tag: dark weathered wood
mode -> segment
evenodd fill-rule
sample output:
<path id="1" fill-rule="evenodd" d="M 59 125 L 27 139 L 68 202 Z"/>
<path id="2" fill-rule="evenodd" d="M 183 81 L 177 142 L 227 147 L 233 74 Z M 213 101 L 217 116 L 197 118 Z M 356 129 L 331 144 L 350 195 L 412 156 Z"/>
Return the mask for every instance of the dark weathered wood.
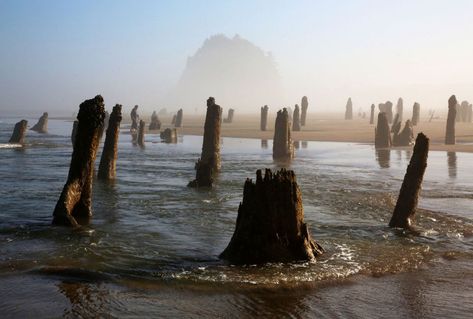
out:
<path id="1" fill-rule="evenodd" d="M 267 127 L 268 112 L 269 108 L 266 104 L 264 107 L 261 107 L 261 111 L 260 126 L 261 131 L 266 131 Z"/>
<path id="2" fill-rule="evenodd" d="M 161 127 L 161 121 L 160 121 L 158 116 L 156 112 L 157 111 L 153 111 L 152 116 L 151 114 L 151 119 L 149 127 L 149 130 L 159 130 Z"/>
<path id="3" fill-rule="evenodd" d="M 412 124 L 414 126 L 415 126 L 419 123 L 420 117 L 420 104 L 416 102 L 415 102 L 413 106 Z"/>
<path id="4" fill-rule="evenodd" d="M 448 103 L 448 114 L 446 126 L 445 144 L 450 145 L 452 145 L 456 143 L 455 136 L 455 129 L 456 113 L 456 109 L 457 101 L 455 95 L 453 95 L 449 98 Z"/>
<path id="5" fill-rule="evenodd" d="M 289 121 L 288 112 L 286 108 L 282 110 L 278 111 L 275 123 L 275 127 L 273 143 L 273 159 L 280 160 L 286 160 L 294 158 L 294 150 L 291 135 L 290 123 Z"/>
<path id="6" fill-rule="evenodd" d="M 24 142 L 24 138 L 26 133 L 27 127 L 27 123 L 29 123 L 25 120 L 21 120 L 15 124 L 14 129 L 12 133 L 12 135 L 9 141 L 9 143 L 16 144 L 23 144 Z"/>
<path id="7" fill-rule="evenodd" d="M 138 107 L 138 105 L 135 105 L 130 114 L 131 120 L 131 130 L 132 132 L 136 132 L 138 130 L 139 122 Z"/>
<path id="8" fill-rule="evenodd" d="M 140 120 L 138 132 L 137 139 L 137 144 L 140 146 L 144 146 L 145 126 L 146 125 L 145 121 L 141 120 Z"/>
<path id="9" fill-rule="evenodd" d="M 299 107 L 296 103 L 295 108 L 293 113 L 292 126 L 292 130 L 295 131 L 300 131 L 301 129 L 300 116 L 300 112 Z"/>
<path id="10" fill-rule="evenodd" d="M 39 133 L 47 133 L 48 129 L 48 113 L 46 112 L 44 112 L 42 116 L 41 116 L 36 124 L 30 129 Z"/>
<path id="11" fill-rule="evenodd" d="M 397 127 L 394 131 L 392 142 L 393 146 L 407 146 L 411 145 L 414 139 L 413 126 L 412 128 L 411 121 L 407 120 L 404 127 L 402 131 L 400 132 L 401 123 L 399 122 L 397 123 Z"/>
<path id="12" fill-rule="evenodd" d="M 387 113 L 381 112 L 378 115 L 378 119 L 376 128 L 375 129 L 375 147 L 378 148 L 386 148 L 391 146 L 391 138 L 389 126 L 386 114 Z"/>
<path id="13" fill-rule="evenodd" d="M 120 129 L 120 125 L 122 118 L 122 105 L 116 104 L 113 108 L 111 115 L 109 117 L 109 121 L 108 125 L 103 149 L 97 177 L 103 180 L 113 180 L 116 176 L 116 163 L 118 151 L 118 141 Z"/>
<path id="14" fill-rule="evenodd" d="M 181 128 L 183 123 L 183 110 L 181 109 L 179 109 L 176 116 L 175 123 L 174 123 L 176 128 Z"/>
<path id="15" fill-rule="evenodd" d="M 72 145 L 74 145 L 76 136 L 77 134 L 78 123 L 80 123 L 76 120 L 73 122 L 73 126 L 71 134 L 71 139 Z"/>
<path id="16" fill-rule="evenodd" d="M 171 129 L 172 128 L 167 128 L 162 132 L 160 134 L 160 138 L 166 143 L 177 143 L 177 131 L 175 128 Z"/>
<path id="17" fill-rule="evenodd" d="M 396 107 L 396 113 L 398 116 L 398 121 L 402 123 L 403 119 L 403 99 L 401 98 L 399 98 Z"/>

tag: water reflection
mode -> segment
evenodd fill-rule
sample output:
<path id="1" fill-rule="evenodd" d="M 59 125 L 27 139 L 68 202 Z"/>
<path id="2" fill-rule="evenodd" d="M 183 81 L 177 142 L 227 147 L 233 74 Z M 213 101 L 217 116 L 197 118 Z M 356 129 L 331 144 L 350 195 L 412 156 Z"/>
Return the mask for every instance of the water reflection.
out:
<path id="1" fill-rule="evenodd" d="M 456 178 L 457 176 L 457 157 L 456 152 L 447 152 L 448 171 L 448 174 L 450 178 Z"/>
<path id="2" fill-rule="evenodd" d="M 390 154 L 391 150 L 389 149 L 377 149 L 375 150 L 376 154 L 376 160 L 378 161 L 380 168 L 389 168 L 390 166 Z"/>
<path id="3" fill-rule="evenodd" d="M 302 141 L 302 148 L 305 149 L 308 147 L 308 142 L 306 141 Z"/>
<path id="4" fill-rule="evenodd" d="M 262 139 L 261 142 L 261 148 L 263 149 L 267 149 L 268 147 L 268 140 L 264 139 Z"/>
<path id="5" fill-rule="evenodd" d="M 88 283 L 82 283 L 74 280 L 72 281 L 64 281 L 58 284 L 57 286 L 59 290 L 69 301 L 71 305 L 71 309 L 64 309 L 63 317 L 73 316 L 84 317 L 94 317 L 102 315 L 109 316 L 109 312 L 105 309 L 107 297 L 107 291 L 94 289 L 93 285 Z"/>

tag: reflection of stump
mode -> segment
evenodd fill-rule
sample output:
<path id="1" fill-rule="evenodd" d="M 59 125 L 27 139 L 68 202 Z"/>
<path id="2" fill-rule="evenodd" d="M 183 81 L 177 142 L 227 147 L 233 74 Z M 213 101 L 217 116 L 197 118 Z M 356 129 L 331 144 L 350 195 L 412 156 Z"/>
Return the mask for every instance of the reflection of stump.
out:
<path id="1" fill-rule="evenodd" d="M 105 115 L 103 98 L 99 95 L 93 99 L 87 100 L 80 105 L 80 109 L 77 118 L 79 122 L 68 177 L 65 185 L 55 208 L 54 213 L 53 223 L 60 225 L 75 226 L 87 222 L 92 213 L 91 209 L 93 173 L 95 160 L 99 143 L 99 133 L 102 126 Z"/>
<path id="2" fill-rule="evenodd" d="M 403 99 L 401 98 L 399 98 L 396 107 L 396 114 L 398 115 L 398 119 L 402 124 L 403 118 Z"/>
<path id="3" fill-rule="evenodd" d="M 71 134 L 71 139 L 72 145 L 74 145 L 77 133 L 78 123 L 79 123 L 76 119 L 73 123 L 73 126 Z"/>
<path id="4" fill-rule="evenodd" d="M 266 139 L 262 139 L 261 142 L 261 148 L 263 149 L 267 149 L 268 147 L 268 141 Z"/>
<path id="5" fill-rule="evenodd" d="M 449 98 L 448 103 L 448 114 L 446 127 L 445 144 L 450 145 L 456 144 L 455 143 L 455 129 L 456 111 L 456 107 L 457 101 L 455 95 L 453 95 Z"/>
<path id="6" fill-rule="evenodd" d="M 228 114 L 226 119 L 224 119 L 224 123 L 232 123 L 234 114 L 234 109 L 230 108 L 228 111 Z"/>
<path id="7" fill-rule="evenodd" d="M 301 102 L 301 122 L 301 126 L 305 126 L 306 125 L 306 121 L 308 105 L 308 100 L 306 96 L 303 96 Z"/>
<path id="8" fill-rule="evenodd" d="M 299 131 L 301 130 L 300 115 L 299 107 L 296 103 L 295 108 L 293 113 L 292 130 L 295 131 Z"/>
<path id="9" fill-rule="evenodd" d="M 447 153 L 448 173 L 450 178 L 455 178 L 457 175 L 457 159 L 456 152 L 447 152 Z"/>
<path id="10" fill-rule="evenodd" d="M 353 118 L 353 106 L 352 102 L 351 97 L 350 97 L 347 102 L 346 107 L 345 116 L 345 120 L 352 120 Z"/>
<path id="11" fill-rule="evenodd" d="M 11 138 L 10 137 L 9 143 L 16 144 L 22 144 L 24 143 L 24 139 L 27 128 L 27 123 L 29 123 L 25 120 L 20 120 L 22 121 L 17 122 L 14 127 Z"/>
<path id="12" fill-rule="evenodd" d="M 264 107 L 261 107 L 261 111 L 260 126 L 261 131 L 266 131 L 267 127 L 267 123 L 268 113 L 269 108 L 266 104 Z"/>
<path id="13" fill-rule="evenodd" d="M 401 124 L 400 122 L 398 123 L 399 127 L 394 133 L 392 142 L 393 146 L 408 146 L 412 144 L 414 137 L 413 128 L 410 120 L 407 120 L 405 124 L 404 129 L 399 133 L 400 128 Z"/>
<path id="14" fill-rule="evenodd" d="M 160 121 L 158 116 L 156 112 L 157 111 L 153 111 L 153 112 L 151 116 L 151 121 L 149 126 L 149 130 L 159 130 L 161 127 L 161 121 Z"/>
<path id="15" fill-rule="evenodd" d="M 207 101 L 207 110 L 204 131 L 202 152 L 201 157 L 195 165 L 196 173 L 196 179 L 187 185 L 191 187 L 212 187 L 213 175 L 220 170 L 220 134 L 222 110 L 219 105 L 215 104 L 215 100 L 212 96 Z"/>
<path id="16" fill-rule="evenodd" d="M 132 121 L 131 126 L 131 128 L 132 134 L 134 130 L 135 132 L 138 130 L 139 120 L 139 116 L 137 112 L 138 106 L 139 105 L 135 105 L 130 114 L 131 120 Z"/>
<path id="17" fill-rule="evenodd" d="M 175 123 L 174 123 L 176 128 L 180 128 L 182 127 L 183 117 L 183 110 L 181 109 L 179 109 L 176 116 Z"/>
<path id="18" fill-rule="evenodd" d="M 294 172 L 282 169 L 273 175 L 270 169 L 266 169 L 264 178 L 260 170 L 257 171 L 256 184 L 251 179 L 247 179 L 244 186 L 243 199 L 239 206 L 235 230 L 230 242 L 219 257 L 232 263 L 239 264 L 259 264 L 269 262 L 286 262 L 304 260 L 311 260 L 324 252 L 323 248 L 312 239 L 307 226 L 304 222 L 304 215 L 301 192 L 297 184 Z"/>
<path id="19" fill-rule="evenodd" d="M 292 141 L 291 136 L 290 124 L 288 116 L 288 112 L 286 108 L 282 110 L 278 111 L 275 123 L 275 127 L 273 143 L 273 159 L 283 160 L 292 159 L 294 156 L 294 150 Z"/>
<path id="20" fill-rule="evenodd" d="M 42 116 L 41 116 L 36 124 L 30 129 L 39 133 L 47 133 L 48 129 L 48 113 L 46 112 L 44 112 Z"/>
<path id="21" fill-rule="evenodd" d="M 390 147 L 391 145 L 391 139 L 389 126 L 386 114 L 387 113 L 381 112 L 378 115 L 378 119 L 376 128 L 375 129 L 375 147 L 378 148 L 383 148 Z"/>
<path id="22" fill-rule="evenodd" d="M 381 168 L 389 168 L 390 166 L 390 154 L 391 150 L 389 149 L 377 149 L 376 147 L 375 151 L 376 155 L 376 160 L 377 160 L 380 167 Z"/>
<path id="23" fill-rule="evenodd" d="M 414 126 L 415 126 L 419 123 L 420 115 L 420 104 L 416 102 L 415 102 L 413 106 L 412 124 Z"/>
<path id="24" fill-rule="evenodd" d="M 145 127 L 145 122 L 142 120 L 140 120 L 138 132 L 137 139 L 137 141 L 136 141 L 139 146 L 144 146 Z"/>
<path id="25" fill-rule="evenodd" d="M 375 106 L 373 103 L 371 106 L 370 120 L 370 124 L 374 124 L 374 118 L 375 110 Z"/>
<path id="26" fill-rule="evenodd" d="M 107 180 L 114 179 L 116 175 L 116 162 L 118 150 L 118 140 L 120 128 L 120 123 L 122 119 L 121 108 L 122 110 L 122 105 L 117 104 L 113 107 L 113 111 L 109 117 L 109 122 L 106 134 L 105 140 L 98 172 L 98 178 L 103 180 Z"/>
<path id="27" fill-rule="evenodd" d="M 174 127 L 174 129 L 167 128 L 162 132 L 160 134 L 160 138 L 166 143 L 177 143 L 177 131 Z"/>
<path id="28" fill-rule="evenodd" d="M 412 224 L 414 215 L 416 211 L 418 200 L 424 173 L 427 166 L 427 160 L 429 148 L 429 140 L 423 133 L 419 133 L 416 139 L 414 150 L 403 181 L 398 199 L 391 219 L 389 223 L 389 227 L 409 228 Z"/>

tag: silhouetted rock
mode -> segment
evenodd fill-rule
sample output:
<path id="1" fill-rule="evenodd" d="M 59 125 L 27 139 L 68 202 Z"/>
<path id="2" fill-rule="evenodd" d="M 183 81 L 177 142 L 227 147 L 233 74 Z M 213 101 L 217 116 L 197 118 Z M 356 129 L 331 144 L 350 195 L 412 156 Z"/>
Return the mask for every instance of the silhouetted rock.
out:
<path id="1" fill-rule="evenodd" d="M 26 133 L 27 127 L 27 123 L 29 123 L 25 120 L 21 120 L 15 124 L 14 129 L 12 133 L 12 135 L 9 141 L 9 143 L 16 144 L 23 144 L 24 142 L 24 138 Z"/>
<path id="2" fill-rule="evenodd" d="M 109 117 L 109 122 L 107 126 L 106 135 L 97 177 L 103 180 L 110 180 L 115 178 L 116 174 L 116 163 L 118 151 L 118 141 L 120 128 L 120 124 L 122 119 L 122 105 L 116 104 L 113 108 L 111 115 Z"/>
<path id="3" fill-rule="evenodd" d="M 351 97 L 350 97 L 347 102 L 346 107 L 345 116 L 345 120 L 352 120 L 353 118 L 353 106 L 352 102 Z"/>
<path id="4" fill-rule="evenodd" d="M 140 146 L 144 146 L 145 127 L 146 124 L 145 123 L 142 119 L 141 121 L 140 119 L 138 132 L 137 139 L 136 143 Z"/>
<path id="5" fill-rule="evenodd" d="M 420 107 L 419 103 L 415 102 L 413 106 L 412 124 L 414 126 L 415 126 L 419 123 L 420 117 Z"/>
<path id="6" fill-rule="evenodd" d="M 378 115 L 378 119 L 376 128 L 375 129 L 375 148 L 386 148 L 391 146 L 391 139 L 389 126 L 386 114 L 387 113 L 381 112 Z"/>
<path id="7" fill-rule="evenodd" d="M 175 122 L 175 126 L 176 128 L 180 128 L 182 127 L 183 119 L 183 110 L 181 109 L 179 109 L 176 116 Z"/>
<path id="8" fill-rule="evenodd" d="M 268 110 L 269 110 L 268 106 L 266 105 L 263 106 L 265 107 L 261 107 L 261 111 L 260 126 L 261 131 L 266 131 L 267 127 Z"/>
<path id="9" fill-rule="evenodd" d="M 403 99 L 401 98 L 399 98 L 396 107 L 396 114 L 399 115 L 398 119 L 402 124 L 403 118 Z"/>
<path id="10" fill-rule="evenodd" d="M 235 230 L 230 242 L 225 250 L 221 253 L 220 257 L 234 264 L 260 264 L 270 262 L 284 262 L 312 260 L 324 252 L 323 248 L 312 239 L 309 233 L 308 226 L 304 222 L 304 214 L 302 202 L 302 196 L 293 171 L 282 169 L 274 174 L 267 168 L 263 177 L 260 169 L 256 173 L 256 184 L 250 178 L 245 181 L 242 201 L 239 206 Z"/>
<path id="11" fill-rule="evenodd" d="M 412 128 L 411 121 L 407 120 L 405 124 L 404 129 L 399 133 L 400 128 L 401 124 L 402 123 L 398 122 L 399 128 L 394 133 L 392 143 L 393 141 L 393 146 L 408 146 L 412 144 L 414 139 L 413 126 Z"/>
<path id="12" fill-rule="evenodd" d="M 294 150 L 291 135 L 290 123 L 289 121 L 288 112 L 286 108 L 282 110 L 278 111 L 275 123 L 275 129 L 273 143 L 273 159 L 282 160 L 286 160 L 294 158 Z"/>
<path id="13" fill-rule="evenodd" d="M 405 229 L 411 228 L 417 207 L 419 193 L 421 189 L 422 182 L 425 170 L 427 166 L 427 160 L 429 148 L 429 140 L 423 133 L 419 133 L 416 139 L 414 150 L 403 181 L 398 199 L 391 219 L 389 223 L 389 227 L 407 228 Z"/>
<path id="14" fill-rule="evenodd" d="M 149 130 L 159 130 L 161 127 L 161 121 L 160 121 L 158 116 L 156 112 L 157 111 L 153 111 L 153 112 L 151 116 L 151 121 L 149 126 Z"/>
<path id="15" fill-rule="evenodd" d="M 370 120 L 370 124 L 374 124 L 374 119 L 375 109 L 375 105 L 373 104 L 371 105 Z"/>
<path id="16" fill-rule="evenodd" d="M 91 200 L 92 202 L 92 188 L 94 168 L 94 164 L 99 143 L 99 134 L 105 117 L 104 102 L 102 96 L 98 95 L 93 99 L 87 100 L 80 105 L 80 109 L 77 118 L 79 122 L 68 176 L 67 180 L 53 213 L 53 223 L 57 225 L 74 226 L 87 223 L 92 213 Z"/>
<path id="17" fill-rule="evenodd" d="M 42 116 L 41 116 L 36 124 L 30 129 L 39 133 L 47 133 L 48 129 L 48 113 L 46 112 L 44 112 Z"/>
<path id="18" fill-rule="evenodd" d="M 130 114 L 131 120 L 131 131 L 136 131 L 138 130 L 139 120 L 139 116 L 137 111 L 138 109 L 138 105 L 135 105 Z"/>
<path id="19" fill-rule="evenodd" d="M 175 129 L 168 128 L 161 132 L 160 135 L 161 140 L 165 142 L 166 143 L 177 143 L 177 130 Z"/>
<path id="20" fill-rule="evenodd" d="M 228 115 L 226 119 L 224 119 L 224 122 L 227 123 L 232 123 L 234 114 L 234 109 L 230 108 L 228 111 Z"/>
<path id="21" fill-rule="evenodd" d="M 455 123 L 456 119 L 457 101 L 455 95 L 453 95 L 449 98 L 448 103 L 448 114 L 446 127 L 445 144 L 450 145 L 451 145 L 455 144 Z"/>
<path id="22" fill-rule="evenodd" d="M 299 107 L 296 103 L 295 108 L 293 113 L 292 124 L 292 130 L 295 131 L 300 131 L 301 129 L 300 118 L 300 114 Z"/>
<path id="23" fill-rule="evenodd" d="M 305 126 L 306 125 L 306 121 L 308 105 L 308 100 L 306 96 L 303 96 L 301 102 L 301 109 L 302 113 L 301 114 L 301 126 Z"/>

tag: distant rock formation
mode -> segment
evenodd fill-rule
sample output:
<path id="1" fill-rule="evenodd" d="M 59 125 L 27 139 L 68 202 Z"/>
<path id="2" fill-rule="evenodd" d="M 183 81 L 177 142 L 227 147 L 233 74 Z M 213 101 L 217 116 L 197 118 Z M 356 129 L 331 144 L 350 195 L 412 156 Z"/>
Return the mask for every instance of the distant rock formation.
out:
<path id="1" fill-rule="evenodd" d="M 30 130 L 35 131 L 39 133 L 47 133 L 48 129 L 48 113 L 46 112 L 45 111 L 41 117 L 40 117 L 38 121 Z"/>
<path id="2" fill-rule="evenodd" d="M 288 160 L 294 158 L 294 150 L 291 135 L 290 123 L 287 109 L 285 108 L 282 110 L 278 111 L 275 123 L 275 129 L 273 143 L 273 159 L 280 160 Z"/>
<path id="3" fill-rule="evenodd" d="M 111 180 L 115 178 L 116 174 L 116 163 L 118 151 L 118 141 L 120 128 L 120 124 L 122 119 L 122 105 L 116 104 L 113 108 L 111 115 L 109 117 L 109 123 L 107 127 L 106 135 L 102 153 L 98 171 L 97 178 L 103 180 Z"/>
<path id="4" fill-rule="evenodd" d="M 457 101 L 455 95 L 453 95 L 449 98 L 448 103 L 448 114 L 446 126 L 445 144 L 450 145 L 456 144 L 455 143 L 455 126 L 457 107 Z"/>
<path id="5" fill-rule="evenodd" d="M 413 106 L 412 124 L 414 126 L 415 126 L 419 123 L 420 115 L 420 104 L 416 102 L 415 102 Z"/>
<path id="6" fill-rule="evenodd" d="M 149 127 L 150 132 L 152 130 L 158 130 L 160 129 L 162 124 L 156 112 L 157 111 L 153 111 L 152 116 L 151 114 L 151 119 Z"/>
<path id="7" fill-rule="evenodd" d="M 306 125 L 306 121 L 308 105 L 308 100 L 306 96 L 303 96 L 301 102 L 301 112 L 302 110 L 301 119 L 301 126 L 305 126 Z"/>
<path id="8" fill-rule="evenodd" d="M 386 148 L 391 146 L 391 139 L 389 126 L 386 114 L 387 113 L 381 112 L 378 115 L 378 119 L 376 128 L 375 129 L 375 148 Z"/>
<path id="9" fill-rule="evenodd" d="M 295 108 L 293 113 L 292 126 L 292 130 L 295 131 L 299 131 L 301 130 L 300 115 L 299 107 L 296 103 Z"/>
<path id="10" fill-rule="evenodd" d="M 29 123 L 25 120 L 20 120 L 22 121 L 17 122 L 14 127 L 11 138 L 10 137 L 9 143 L 14 144 L 24 144 L 24 138 L 26 133 L 27 127 L 27 123 Z"/>
<path id="11" fill-rule="evenodd" d="M 267 105 L 264 105 L 264 107 L 261 107 L 261 111 L 260 126 L 261 131 L 266 131 L 267 127 L 268 111 L 269 109 Z"/>
<path id="12" fill-rule="evenodd" d="M 352 120 L 353 118 L 353 106 L 352 102 L 351 97 L 350 97 L 347 102 L 346 107 L 345 116 L 345 120 Z"/>

